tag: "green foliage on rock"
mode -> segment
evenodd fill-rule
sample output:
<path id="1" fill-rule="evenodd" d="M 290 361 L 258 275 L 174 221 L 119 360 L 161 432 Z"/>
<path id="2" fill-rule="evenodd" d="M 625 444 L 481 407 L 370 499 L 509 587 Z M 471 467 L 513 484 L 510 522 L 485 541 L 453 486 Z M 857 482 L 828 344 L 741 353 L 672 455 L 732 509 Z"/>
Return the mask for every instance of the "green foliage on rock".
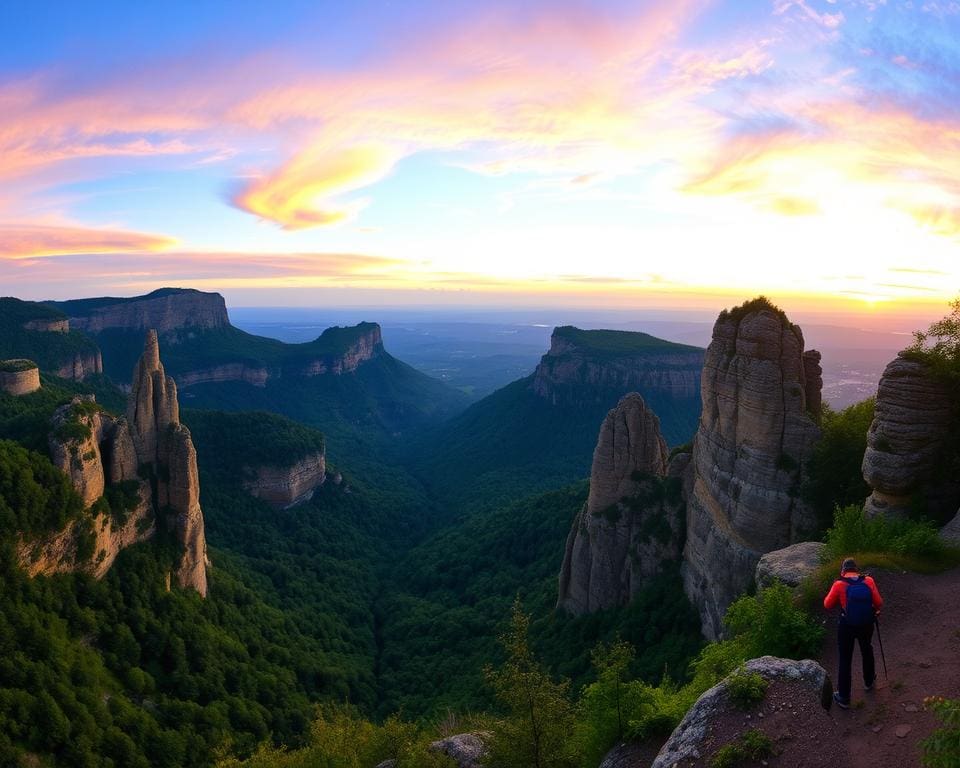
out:
<path id="1" fill-rule="evenodd" d="M 8 540 L 18 532 L 29 538 L 46 533 L 60 530 L 71 520 L 78 518 L 83 511 L 83 502 L 72 486 L 68 478 L 42 454 L 28 450 L 9 440 L 0 440 L 0 540 Z"/>
<path id="2" fill-rule="evenodd" d="M 874 416 L 875 398 L 871 397 L 839 411 L 832 410 L 825 402 L 822 408 L 821 435 L 808 462 L 802 493 L 804 498 L 816 513 L 821 530 L 825 530 L 832 522 L 835 507 L 862 503 L 871 490 L 863 478 L 862 463 L 866 445 L 866 436 Z"/>
<path id="3" fill-rule="evenodd" d="M 750 729 L 744 733 L 735 741 L 725 745 L 716 751 L 710 762 L 710 768 L 734 768 L 739 765 L 752 764 L 774 754 L 773 742 L 768 736 L 758 729 Z"/>
<path id="4" fill-rule="evenodd" d="M 742 668 L 738 668 L 727 680 L 727 690 L 734 703 L 741 709 L 748 710 L 764 699 L 768 685 L 767 680 L 757 673 L 748 673 Z"/>
<path id="5" fill-rule="evenodd" d="M 926 520 L 895 520 L 881 516 L 867 517 L 861 506 L 852 505 L 836 509 L 833 527 L 827 531 L 824 559 L 828 560 L 857 555 L 861 553 L 881 553 L 936 560 L 947 554 L 947 548 L 934 524 Z"/>

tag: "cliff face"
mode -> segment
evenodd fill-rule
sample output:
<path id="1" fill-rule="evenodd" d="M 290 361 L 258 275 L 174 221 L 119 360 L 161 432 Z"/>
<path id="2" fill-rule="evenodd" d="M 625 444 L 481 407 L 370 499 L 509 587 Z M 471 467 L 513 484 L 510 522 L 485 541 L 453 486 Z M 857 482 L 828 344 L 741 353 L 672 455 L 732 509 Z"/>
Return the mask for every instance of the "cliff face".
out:
<path id="1" fill-rule="evenodd" d="M 36 364 L 29 360 L 22 359 L 0 360 L 0 391 L 15 396 L 25 395 L 40 389 L 41 385 L 39 370 Z"/>
<path id="2" fill-rule="evenodd" d="M 354 371 L 363 363 L 372 359 L 377 354 L 383 351 L 383 347 L 381 330 L 378 324 L 372 324 L 372 328 L 358 337 L 354 342 L 350 344 L 342 354 L 326 355 L 312 360 L 300 371 L 301 375 L 310 376 L 321 375 L 331 373 L 337 375 Z"/>
<path id="3" fill-rule="evenodd" d="M 551 339 L 551 347 L 536 369 L 531 387 L 536 394 L 554 404 L 580 405 L 584 398 L 596 398 L 598 391 L 605 389 L 638 390 L 644 392 L 657 391 L 674 398 L 697 398 L 699 391 L 700 373 L 704 358 L 704 350 L 676 345 L 668 345 L 662 350 L 632 350 L 628 347 L 616 352 L 590 347 L 589 342 L 593 333 L 618 333 L 609 331 L 568 333 L 571 329 L 557 328 Z M 644 336 L 623 332 L 625 336 Z"/>
<path id="4" fill-rule="evenodd" d="M 312 496 L 314 490 L 325 481 L 325 457 L 323 453 L 315 453 L 305 457 L 289 467 L 259 467 L 254 470 L 255 479 L 244 482 L 244 488 L 253 495 L 278 508 L 286 508 L 307 500 Z"/>
<path id="5" fill-rule="evenodd" d="M 575 520 L 568 538 L 560 576 L 558 606 L 574 614 L 582 614 L 627 603 L 651 576 L 659 572 L 665 561 L 678 559 L 680 555 L 682 510 L 681 481 L 675 477 L 667 478 L 667 447 L 660 432 L 659 420 L 636 392 L 625 396 L 603 421 L 594 455 L 587 503 Z"/>
<path id="6" fill-rule="evenodd" d="M 238 362 L 185 372 L 176 376 L 175 378 L 179 387 L 184 388 L 205 383 L 216 383 L 230 381 L 242 381 L 260 387 L 264 387 L 270 375 L 267 368 L 252 366 Z"/>
<path id="7" fill-rule="evenodd" d="M 67 333 L 70 331 L 69 320 L 65 319 L 34 319 L 24 323 L 22 327 L 26 330 L 45 332 L 50 332 Z"/>
<path id="8" fill-rule="evenodd" d="M 58 377 L 80 381 L 89 375 L 102 373 L 103 369 L 101 352 L 98 350 L 86 352 L 78 352 L 60 363 L 55 372 Z"/>
<path id="9" fill-rule="evenodd" d="M 77 545 L 86 521 L 76 522 L 42 540 L 19 545 L 18 560 L 31 575 L 84 569 L 99 577 L 105 574 L 122 548 L 155 535 L 157 515 L 162 515 L 166 526 L 175 533 L 184 550 L 176 575 L 180 586 L 193 588 L 205 596 L 207 591 L 206 570 L 207 561 L 203 518 L 199 503 L 199 486 L 195 452 L 188 429 L 180 423 L 176 386 L 160 364 L 156 331 L 149 331 L 143 354 L 137 365 L 126 418 L 116 418 L 99 410 L 92 396 L 78 397 L 55 412 L 49 446 L 52 462 L 67 474 L 88 508 L 95 540 L 92 561 L 76 562 Z M 134 494 L 132 509 L 112 513 L 102 498 L 108 486 L 123 483 L 127 495 Z M 151 478 L 143 480 L 141 470 Z"/>
<path id="10" fill-rule="evenodd" d="M 925 364 L 899 355 L 886 368 L 880 380 L 873 421 L 867 435 L 867 445 L 862 466 L 864 479 L 873 490 L 864 507 L 869 515 L 904 516 L 916 502 L 924 503 L 935 517 L 954 511 L 960 501 L 960 481 L 950 473 L 938 472 L 942 465 L 957 406 L 945 385 L 933 377 Z"/>
<path id="11" fill-rule="evenodd" d="M 812 513 L 798 497 L 803 467 L 819 434 L 818 413 L 810 414 L 807 406 L 819 404 L 819 382 L 812 355 L 805 358 L 802 332 L 773 308 L 761 303 L 749 311 L 722 313 L 715 325 L 702 372 L 702 411 L 690 468 L 684 574 L 685 590 L 700 612 L 704 634 L 711 639 L 720 635 L 722 615 L 731 601 L 749 588 L 760 555 L 800 540 L 815 524 Z"/>
<path id="12" fill-rule="evenodd" d="M 164 333 L 186 327 L 199 328 L 222 328 L 230 325 L 223 297 L 216 293 L 209 293 L 186 289 L 164 289 L 135 299 L 96 300 L 96 305 L 85 305 L 79 302 L 67 302 L 64 307 L 69 315 L 72 328 L 90 333 L 98 333 L 108 329 L 145 330 L 152 329 Z"/>

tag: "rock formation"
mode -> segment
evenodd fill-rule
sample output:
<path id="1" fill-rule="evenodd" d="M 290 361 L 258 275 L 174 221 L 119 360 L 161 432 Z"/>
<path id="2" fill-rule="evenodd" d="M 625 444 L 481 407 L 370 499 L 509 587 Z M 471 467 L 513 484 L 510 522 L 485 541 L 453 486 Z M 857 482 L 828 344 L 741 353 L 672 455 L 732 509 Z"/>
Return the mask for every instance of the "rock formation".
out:
<path id="1" fill-rule="evenodd" d="M 95 537 L 92 562 L 76 562 L 77 546 L 86 520 L 76 521 L 42 540 L 20 543 L 17 560 L 32 575 L 84 569 L 99 577 L 105 574 L 121 549 L 154 536 L 158 515 L 185 549 L 176 573 L 180 586 L 194 588 L 204 597 L 207 591 L 204 523 L 200 507 L 196 454 L 188 429 L 180 423 L 175 383 L 164 372 L 160 359 L 156 331 L 150 331 L 136 369 L 126 418 L 116 418 L 102 411 L 91 396 L 80 396 L 55 411 L 49 445 L 51 460 L 69 476 L 88 509 Z M 111 509 L 103 494 L 111 486 L 120 486 L 130 506 L 121 510 Z"/>
<path id="2" fill-rule="evenodd" d="M 936 477 L 944 455 L 944 446 L 950 436 L 957 405 L 953 401 L 947 387 L 933 377 L 926 364 L 901 355 L 887 365 L 881 378 L 877 395 L 874 418 L 867 435 L 867 445 L 862 466 L 864 479 L 873 490 L 864 507 L 868 515 L 904 516 L 916 502 L 924 502 L 935 518 L 953 512 L 960 501 L 957 497 L 957 477 Z"/>
<path id="3" fill-rule="evenodd" d="M 681 481 L 678 477 L 667 478 L 668 451 L 660 431 L 659 420 L 636 392 L 625 396 L 604 420 L 594 454 L 588 501 L 574 522 L 568 538 L 560 576 L 558 606 L 574 614 L 582 614 L 627 603 L 651 576 L 660 571 L 664 562 L 680 557 L 682 508 Z"/>
<path id="4" fill-rule="evenodd" d="M 40 389 L 41 385 L 38 366 L 33 361 L 24 359 L 0 360 L 0 392 L 16 396 L 25 395 Z"/>
<path id="5" fill-rule="evenodd" d="M 941 529 L 940 536 L 950 545 L 956 547 L 960 547 L 960 509 L 951 521 Z"/>
<path id="6" fill-rule="evenodd" d="M 640 333 L 613 331 L 583 331 L 570 327 L 561 327 L 554 330 L 549 351 L 541 360 L 535 372 L 531 387 L 536 394 L 555 403 L 579 404 L 585 392 L 595 392 L 608 388 L 645 393 L 651 390 L 661 391 L 675 398 L 697 397 L 699 393 L 699 379 L 705 351 L 695 347 L 671 344 Z M 596 334 L 611 334 L 624 337 L 624 348 L 612 354 L 591 345 Z M 643 337 L 654 342 L 649 349 L 630 350 L 630 345 L 640 340 L 632 337 Z"/>
<path id="7" fill-rule="evenodd" d="M 22 327 L 26 330 L 44 332 L 68 333 L 70 331 L 69 320 L 65 318 L 61 319 L 52 319 L 44 318 L 30 320 L 24 323 Z"/>
<path id="8" fill-rule="evenodd" d="M 798 543 L 785 548 L 766 553 L 759 560 L 755 574 L 755 582 L 758 589 L 765 588 L 778 580 L 791 588 L 798 586 L 802 580 L 816 571 L 821 563 L 821 557 L 826 546 L 823 542 L 806 541 Z"/>
<path id="9" fill-rule="evenodd" d="M 180 585 L 192 587 L 206 596 L 206 549 L 203 519 L 199 504 L 199 486 L 195 449 L 188 429 L 180 423 L 176 384 L 172 378 L 166 375 L 159 357 L 157 331 L 148 330 L 143 354 L 135 367 L 127 414 L 133 444 L 140 466 L 145 466 L 152 472 L 156 509 L 164 515 L 185 550 L 176 575 Z"/>
<path id="10" fill-rule="evenodd" d="M 69 316 L 72 328 L 90 333 L 98 333 L 107 329 L 144 330 L 153 329 L 162 334 L 182 328 L 222 328 L 230 325 L 224 300 L 220 294 L 187 289 L 167 289 L 158 290 L 144 296 L 131 299 L 97 299 L 92 306 L 85 301 L 65 302 L 60 305 Z"/>
<path id="11" fill-rule="evenodd" d="M 249 470 L 256 476 L 252 479 L 244 482 L 244 488 L 253 495 L 278 508 L 286 508 L 307 500 L 311 497 L 315 489 L 325 481 L 326 476 L 325 455 L 321 453 L 314 453 L 304 457 L 289 467 L 276 467 L 264 466 Z"/>
<path id="12" fill-rule="evenodd" d="M 672 768 L 694 762 L 707 756 L 701 753 L 711 725 L 722 711 L 732 707 L 728 690 L 728 677 L 703 694 L 691 708 L 666 742 L 650 768 Z M 801 685 L 815 701 L 819 702 L 826 711 L 830 708 L 832 700 L 832 685 L 828 675 L 821 665 L 811 660 L 796 661 L 768 656 L 748 660 L 744 666 L 747 673 L 756 673 L 768 681 L 781 680 Z"/>
<path id="13" fill-rule="evenodd" d="M 760 555 L 803 539 L 815 526 L 814 514 L 798 497 L 803 467 L 820 432 L 808 408 L 818 402 L 814 357 L 805 358 L 802 332 L 768 302 L 757 300 L 718 317 L 706 355 L 701 382 L 702 410 L 690 467 L 684 570 L 685 592 L 699 611 L 705 636 L 714 640 L 722 630 L 722 616 L 730 602 L 750 587 Z"/>
<path id="14" fill-rule="evenodd" d="M 242 362 L 237 362 L 184 372 L 175 376 L 178 386 L 182 389 L 199 384 L 232 381 L 241 381 L 259 387 L 265 387 L 270 374 L 266 367 L 252 366 Z"/>
<path id="15" fill-rule="evenodd" d="M 59 364 L 55 371 L 56 375 L 62 378 L 80 381 L 90 375 L 103 373 L 102 354 L 98 349 L 85 352 L 77 352 Z"/>

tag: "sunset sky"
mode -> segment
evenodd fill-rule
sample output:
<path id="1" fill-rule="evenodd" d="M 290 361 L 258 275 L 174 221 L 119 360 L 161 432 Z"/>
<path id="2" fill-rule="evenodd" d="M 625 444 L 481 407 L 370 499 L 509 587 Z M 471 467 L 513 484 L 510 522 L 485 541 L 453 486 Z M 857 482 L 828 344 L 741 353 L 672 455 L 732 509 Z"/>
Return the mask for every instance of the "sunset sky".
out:
<path id="1" fill-rule="evenodd" d="M 138 294 L 167 284 L 222 291 L 232 305 L 393 304 L 692 306 L 761 293 L 807 305 L 860 308 L 943 307 L 960 289 L 960 2 L 940 0 L 757 0 L 579 3 L 549 2 L 27 2 L 0 3 L 0 293 L 34 299 Z"/>

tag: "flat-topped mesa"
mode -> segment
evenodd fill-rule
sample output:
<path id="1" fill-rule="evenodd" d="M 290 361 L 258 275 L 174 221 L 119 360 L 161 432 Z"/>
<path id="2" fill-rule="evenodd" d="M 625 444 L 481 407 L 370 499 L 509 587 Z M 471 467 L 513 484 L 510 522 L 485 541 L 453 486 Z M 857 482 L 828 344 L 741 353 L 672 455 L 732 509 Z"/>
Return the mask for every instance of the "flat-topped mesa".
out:
<path id="1" fill-rule="evenodd" d="M 0 392 L 16 396 L 29 394 L 41 388 L 41 384 L 38 365 L 31 360 L 17 358 L 19 359 L 0 360 Z"/>
<path id="2" fill-rule="evenodd" d="M 113 298 L 109 297 L 64 302 L 57 304 L 68 314 L 72 328 L 90 333 L 98 333 L 107 329 L 139 330 L 154 329 L 163 334 L 182 328 L 225 328 L 230 324 L 224 300 L 220 294 L 187 289 L 162 288 L 144 296 L 129 298 Z"/>
<path id="3" fill-rule="evenodd" d="M 690 467 L 684 570 L 685 591 L 700 613 L 704 635 L 712 640 L 721 634 L 723 614 L 731 601 L 750 588 L 759 556 L 803 539 L 816 527 L 813 512 L 800 498 L 799 489 L 806 463 L 819 436 L 819 362 L 814 355 L 805 356 L 802 332 L 778 309 L 761 297 L 720 315 L 714 327 L 712 341 L 707 350 L 701 382 L 702 410 Z"/>
<path id="4" fill-rule="evenodd" d="M 588 501 L 574 521 L 568 538 L 560 576 L 558 606 L 574 614 L 583 614 L 628 603 L 651 576 L 659 572 L 666 561 L 679 559 L 680 553 L 682 509 L 681 478 L 667 478 L 668 449 L 660 432 L 659 420 L 638 393 L 629 393 L 607 415 L 601 428 L 593 459 Z"/>
<path id="5" fill-rule="evenodd" d="M 598 389 L 615 388 L 624 391 L 638 390 L 645 393 L 656 389 L 675 397 L 697 397 L 700 373 L 705 351 L 696 347 L 672 343 L 640 332 L 605 330 L 581 330 L 568 325 L 554 329 L 550 351 L 543 356 L 535 372 L 531 387 L 536 394 L 554 403 L 580 404 L 584 397 L 596 396 Z"/>
<path id="6" fill-rule="evenodd" d="M 352 328 L 329 328 L 318 338 L 318 342 L 324 341 L 327 336 L 353 332 L 356 337 L 345 345 L 343 349 L 319 355 L 309 361 L 299 371 L 300 375 L 313 376 L 331 373 L 337 375 L 355 371 L 363 363 L 373 359 L 377 355 L 383 352 L 383 345 L 381 327 L 376 323 L 362 323 Z"/>
<path id="7" fill-rule="evenodd" d="M 947 385 L 937 379 L 923 361 L 902 353 L 887 365 L 879 384 L 873 421 L 867 435 L 867 446 L 862 465 L 864 479 L 873 490 L 865 505 L 866 514 L 903 517 L 920 504 L 935 518 L 942 518 L 945 513 L 952 513 L 960 502 L 960 484 L 951 472 L 942 472 L 945 446 L 950 437 L 959 404 L 955 402 Z"/>

